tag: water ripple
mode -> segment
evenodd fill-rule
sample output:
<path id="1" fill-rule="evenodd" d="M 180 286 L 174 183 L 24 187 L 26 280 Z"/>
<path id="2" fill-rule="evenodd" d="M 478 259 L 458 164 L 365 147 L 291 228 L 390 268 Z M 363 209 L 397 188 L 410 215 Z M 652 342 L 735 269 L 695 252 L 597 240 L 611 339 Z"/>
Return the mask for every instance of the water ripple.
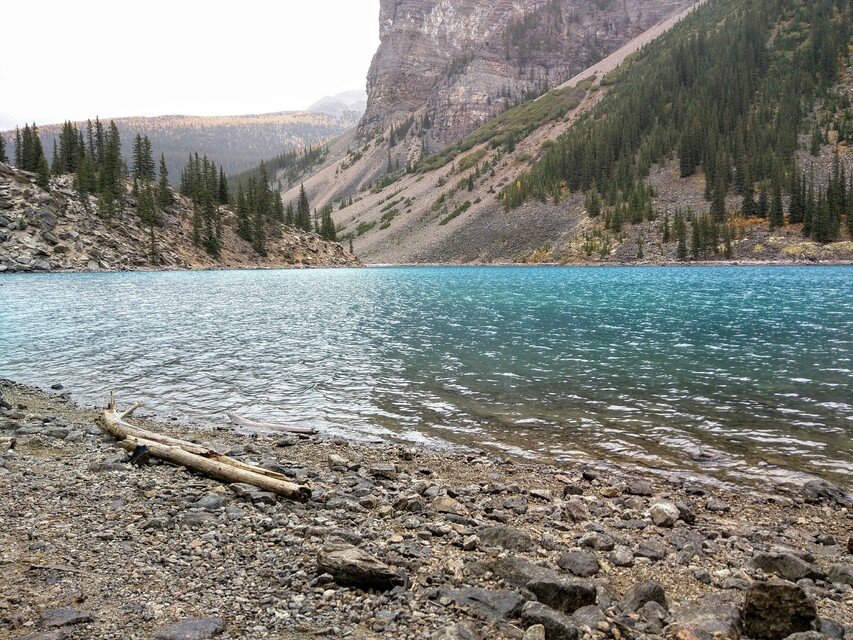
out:
<path id="1" fill-rule="evenodd" d="M 853 484 L 853 268 L 830 268 L 599 269 L 451 268 L 7 276 L 0 280 L 0 375 L 44 387 L 62 381 L 80 402 L 100 404 L 113 387 L 122 399 L 141 399 L 157 413 L 217 425 L 231 409 L 252 418 L 311 426 L 352 438 L 396 437 L 429 446 L 494 446 L 511 454 L 568 460 L 599 459 L 743 478 L 774 479 L 793 469 Z"/>

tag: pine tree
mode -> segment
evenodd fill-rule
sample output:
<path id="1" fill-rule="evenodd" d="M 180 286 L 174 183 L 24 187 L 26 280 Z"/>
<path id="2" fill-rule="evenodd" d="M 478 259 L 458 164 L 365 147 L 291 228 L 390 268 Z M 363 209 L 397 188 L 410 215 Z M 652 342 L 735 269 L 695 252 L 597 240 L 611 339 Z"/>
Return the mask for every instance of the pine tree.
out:
<path id="1" fill-rule="evenodd" d="M 174 195 L 169 185 L 168 172 L 163 152 L 161 155 L 159 169 L 159 177 L 157 201 L 161 209 L 166 209 L 174 203 Z"/>
<path id="2" fill-rule="evenodd" d="M 237 235 L 248 242 L 252 242 L 252 223 L 247 202 L 245 196 L 241 183 L 238 183 L 237 189 L 236 206 L 237 228 Z"/>
<path id="3" fill-rule="evenodd" d="M 45 190 L 49 189 L 50 170 L 45 156 L 42 154 L 39 158 L 36 172 L 37 174 L 36 184 Z"/>
<path id="4" fill-rule="evenodd" d="M 8 163 L 9 161 L 6 150 L 6 141 L 4 136 L 0 135 L 0 162 L 4 163 Z"/>
<path id="5" fill-rule="evenodd" d="M 769 228 L 772 230 L 784 226 L 784 214 L 781 187 L 778 177 L 775 175 L 771 186 L 772 192 L 771 202 L 769 214 Z"/>
<path id="6" fill-rule="evenodd" d="M 227 180 L 224 174 L 222 167 L 220 166 L 219 178 L 218 191 L 218 199 L 220 204 L 225 205 L 229 204 L 229 194 Z"/>
<path id="7" fill-rule="evenodd" d="M 587 213 L 590 218 L 597 218 L 601 213 L 601 200 L 594 180 L 591 186 L 587 193 L 585 201 L 585 206 Z"/>
<path id="8" fill-rule="evenodd" d="M 14 150 L 14 163 L 17 168 L 22 168 L 22 138 L 20 130 L 16 125 L 15 137 Z"/>
<path id="9" fill-rule="evenodd" d="M 296 226 L 301 229 L 308 232 L 312 231 L 311 214 L 308 198 L 303 183 L 300 187 L 300 191 L 297 204 L 296 213 Z"/>
<path id="10" fill-rule="evenodd" d="M 52 175 L 57 176 L 62 173 L 62 167 L 60 163 L 58 148 L 56 139 L 54 139 L 53 144 L 53 150 L 52 161 L 50 167 L 50 171 Z"/>

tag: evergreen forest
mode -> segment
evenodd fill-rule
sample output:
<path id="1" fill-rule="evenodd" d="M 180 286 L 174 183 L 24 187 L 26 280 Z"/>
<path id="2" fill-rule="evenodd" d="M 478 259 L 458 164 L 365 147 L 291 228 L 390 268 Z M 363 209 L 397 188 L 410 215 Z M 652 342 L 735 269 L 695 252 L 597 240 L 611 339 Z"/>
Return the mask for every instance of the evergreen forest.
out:
<path id="1" fill-rule="evenodd" d="M 837 150 L 853 136 L 853 113 L 848 95 L 837 87 L 850 62 L 848 47 L 853 26 L 853 3 L 849 0 L 713 0 L 604 78 L 601 84 L 609 87 L 608 94 L 573 127 L 545 149 L 540 159 L 503 189 L 498 196 L 508 211 L 532 199 L 559 201 L 568 192 L 586 192 L 587 215 L 604 219 L 605 228 L 618 230 L 622 225 L 661 217 L 651 204 L 654 194 L 646 181 L 652 167 L 676 161 L 680 178 L 702 174 L 710 212 L 701 218 L 689 211 L 678 211 L 672 220 L 666 215 L 664 234 L 668 240 L 685 239 L 685 219 L 693 220 L 694 252 L 730 243 L 737 219 L 767 218 L 771 229 L 789 223 L 802 225 L 802 234 L 820 243 L 840 239 L 844 222 L 853 233 L 853 216 L 847 215 L 852 185 Z M 813 171 L 802 156 L 817 155 L 830 143 L 836 149 L 831 171 Z M 734 197 L 740 206 L 730 206 Z"/>

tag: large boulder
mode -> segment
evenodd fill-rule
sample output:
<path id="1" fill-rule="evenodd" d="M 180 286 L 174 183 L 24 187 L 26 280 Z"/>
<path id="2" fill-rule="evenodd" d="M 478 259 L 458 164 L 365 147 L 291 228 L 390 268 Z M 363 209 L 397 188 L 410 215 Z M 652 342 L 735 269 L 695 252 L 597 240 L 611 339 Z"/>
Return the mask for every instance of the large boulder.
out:
<path id="1" fill-rule="evenodd" d="M 810 631 L 817 617 L 817 610 L 814 602 L 799 585 L 780 579 L 773 579 L 765 582 L 755 582 L 747 590 L 741 611 L 741 618 L 745 634 L 752 638 L 760 638 L 770 640 L 780 640 L 794 633 Z"/>

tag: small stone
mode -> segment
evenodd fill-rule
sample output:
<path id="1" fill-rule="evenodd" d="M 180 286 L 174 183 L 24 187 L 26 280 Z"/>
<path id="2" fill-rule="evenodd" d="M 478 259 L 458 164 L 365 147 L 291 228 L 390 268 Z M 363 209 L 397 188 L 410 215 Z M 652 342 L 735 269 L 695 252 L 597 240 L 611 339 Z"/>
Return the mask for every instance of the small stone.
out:
<path id="1" fill-rule="evenodd" d="M 654 582 L 642 582 L 636 584 L 628 590 L 621 603 L 623 611 L 630 612 L 636 612 L 648 602 L 656 602 L 668 611 L 669 607 L 664 587 L 660 583 Z"/>
<path id="2" fill-rule="evenodd" d="M 544 625 L 540 624 L 534 624 L 527 628 L 522 636 L 522 640 L 546 640 L 546 636 L 545 629 Z"/>
<path id="3" fill-rule="evenodd" d="M 511 551 L 530 552 L 533 547 L 533 542 L 530 536 L 526 531 L 505 525 L 495 525 L 481 530 L 478 535 L 482 543 L 502 548 Z"/>
<path id="4" fill-rule="evenodd" d="M 477 549 L 479 542 L 479 537 L 476 535 L 470 535 L 463 539 L 463 550 L 468 551 L 472 551 Z"/>
<path id="5" fill-rule="evenodd" d="M 673 527 L 680 517 L 680 512 L 678 508 L 675 504 L 668 502 L 658 502 L 650 506 L 649 513 L 652 521 L 656 526 L 668 528 Z"/>
<path id="6" fill-rule="evenodd" d="M 705 504 L 706 510 L 713 512 L 726 512 L 730 511 L 730 506 L 723 501 L 713 497 L 709 497 Z"/>
<path id="7" fill-rule="evenodd" d="M 618 545 L 613 550 L 608 557 L 609 562 L 614 565 L 620 567 L 629 567 L 634 565 L 634 555 L 630 548 L 623 545 Z"/>
<path id="8" fill-rule="evenodd" d="M 542 625 L 545 631 L 545 637 L 549 640 L 578 640 L 580 634 L 577 627 L 569 617 L 541 603 L 530 601 L 523 606 L 521 614 L 522 620 L 527 626 Z"/>
<path id="9" fill-rule="evenodd" d="M 457 500 L 445 495 L 436 497 L 429 505 L 432 510 L 439 513 L 447 513 L 465 516 L 469 515 L 469 511 L 460 503 Z"/>
<path id="10" fill-rule="evenodd" d="M 653 485 L 647 480 L 638 479 L 629 482 L 627 486 L 626 492 L 631 495 L 640 496 L 653 496 Z"/>
<path id="11" fill-rule="evenodd" d="M 396 466 L 390 463 L 373 463 L 368 468 L 368 472 L 372 477 L 390 480 L 395 480 L 398 474 Z"/>
<path id="12" fill-rule="evenodd" d="M 337 583 L 344 586 L 354 586 L 366 589 L 374 588 L 384 590 L 390 589 L 402 582 L 401 577 L 394 573 L 389 566 L 376 558 L 356 547 L 347 543 L 339 542 L 329 542 L 320 550 L 317 560 L 317 574 L 330 573 Z"/>
<path id="13" fill-rule="evenodd" d="M 444 627 L 435 632 L 430 636 L 430 640 L 481 640 L 482 637 L 473 625 L 469 623 L 460 623 L 453 625 Z"/>
<path id="14" fill-rule="evenodd" d="M 579 577 L 590 577 L 596 575 L 601 569 L 600 565 L 595 555 L 589 552 L 577 551 L 562 554 L 557 561 L 559 567 Z"/>
<path id="15" fill-rule="evenodd" d="M 221 495 L 214 493 L 208 493 L 203 496 L 194 503 L 196 507 L 208 510 L 215 510 L 221 508 L 226 500 Z"/>
<path id="16" fill-rule="evenodd" d="M 154 631 L 153 636 L 155 640 L 206 640 L 221 634 L 225 628 L 224 620 L 217 618 L 190 618 L 172 623 L 159 628 Z"/>
<path id="17" fill-rule="evenodd" d="M 847 565 L 835 564 L 830 567 L 827 578 L 831 583 L 840 583 L 853 586 L 853 567 Z"/>
<path id="18" fill-rule="evenodd" d="M 768 574 L 774 574 L 793 583 L 803 578 L 818 579 L 825 577 L 824 573 L 815 567 L 795 556 L 787 553 L 771 553 L 759 552 L 752 558 L 752 566 Z"/>
<path id="19" fill-rule="evenodd" d="M 53 390 L 60 390 L 64 389 L 64 386 L 60 383 L 53 383 L 50 388 Z"/>

